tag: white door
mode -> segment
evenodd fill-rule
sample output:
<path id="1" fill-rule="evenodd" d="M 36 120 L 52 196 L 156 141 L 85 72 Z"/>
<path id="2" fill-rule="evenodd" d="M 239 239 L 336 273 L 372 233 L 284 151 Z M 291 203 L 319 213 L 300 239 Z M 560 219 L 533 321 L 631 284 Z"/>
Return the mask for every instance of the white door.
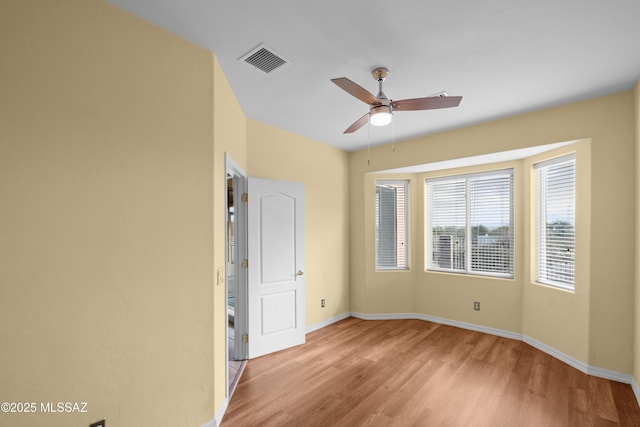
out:
<path id="1" fill-rule="evenodd" d="M 252 358 L 304 343 L 306 326 L 305 303 L 304 246 L 304 184 L 283 181 L 249 178 L 248 185 L 248 231 L 249 343 L 249 357 Z"/>

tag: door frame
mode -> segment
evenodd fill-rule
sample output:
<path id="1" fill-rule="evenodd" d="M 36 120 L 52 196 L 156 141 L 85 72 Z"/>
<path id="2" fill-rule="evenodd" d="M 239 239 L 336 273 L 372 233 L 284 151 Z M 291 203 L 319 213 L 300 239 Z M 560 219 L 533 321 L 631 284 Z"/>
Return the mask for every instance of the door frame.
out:
<path id="1" fill-rule="evenodd" d="M 228 319 L 228 288 L 230 281 L 230 274 L 227 270 L 227 262 L 230 256 L 229 252 L 228 229 L 228 216 L 227 177 L 231 176 L 233 184 L 234 204 L 234 251 L 233 256 L 235 261 L 233 282 L 235 302 L 234 312 L 234 333 L 235 355 L 236 360 L 246 360 L 248 356 L 248 344 L 242 339 L 243 335 L 248 334 L 248 270 L 241 266 L 242 260 L 248 257 L 247 205 L 242 200 L 242 195 L 247 192 L 247 174 L 226 152 L 225 154 L 225 271 L 225 347 L 226 393 L 228 398 L 230 397 L 229 382 L 229 340 L 227 323 Z"/>

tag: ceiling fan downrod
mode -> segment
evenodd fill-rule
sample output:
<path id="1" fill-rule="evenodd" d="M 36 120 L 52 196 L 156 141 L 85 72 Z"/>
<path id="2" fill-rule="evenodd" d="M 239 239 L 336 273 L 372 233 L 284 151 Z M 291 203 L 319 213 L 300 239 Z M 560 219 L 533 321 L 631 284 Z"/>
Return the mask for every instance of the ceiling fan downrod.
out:
<path id="1" fill-rule="evenodd" d="M 386 79 L 387 75 L 389 74 L 389 70 L 384 67 L 380 67 L 375 69 L 372 71 L 373 78 L 378 82 L 379 88 L 378 98 L 381 99 L 387 99 L 387 98 L 382 89 L 382 84 Z"/>
<path id="2" fill-rule="evenodd" d="M 380 67 L 373 70 L 372 73 L 373 77 L 378 81 L 379 88 L 379 92 L 377 96 L 379 103 L 378 105 L 371 106 L 370 110 L 369 119 L 370 123 L 375 126 L 386 126 L 392 121 L 392 112 L 391 101 L 387 98 L 382 89 L 382 85 L 386 78 L 389 72 L 387 68 L 383 67 Z"/>

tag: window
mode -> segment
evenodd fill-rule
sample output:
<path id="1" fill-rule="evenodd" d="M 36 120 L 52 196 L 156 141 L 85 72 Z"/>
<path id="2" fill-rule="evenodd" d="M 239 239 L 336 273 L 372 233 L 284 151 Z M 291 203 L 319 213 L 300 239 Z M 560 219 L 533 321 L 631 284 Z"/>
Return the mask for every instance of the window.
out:
<path id="1" fill-rule="evenodd" d="M 397 270 L 408 269 L 408 214 L 407 209 L 408 187 L 408 180 L 376 180 L 376 187 L 376 270 Z"/>
<path id="2" fill-rule="evenodd" d="M 569 155 L 534 165 L 536 180 L 536 281 L 569 290 L 574 290 L 575 259 L 575 155 Z"/>
<path id="3" fill-rule="evenodd" d="M 513 169 L 477 174 L 464 175 L 426 180 L 426 193 L 425 197 L 427 221 L 426 236 L 426 265 L 428 270 L 433 270 L 513 278 Z"/>

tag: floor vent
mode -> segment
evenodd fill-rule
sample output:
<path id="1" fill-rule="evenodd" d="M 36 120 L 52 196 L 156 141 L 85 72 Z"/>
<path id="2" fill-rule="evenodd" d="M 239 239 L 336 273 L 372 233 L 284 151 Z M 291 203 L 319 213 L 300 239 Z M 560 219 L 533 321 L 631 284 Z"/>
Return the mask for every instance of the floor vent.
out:
<path id="1" fill-rule="evenodd" d="M 272 49 L 263 44 L 262 44 L 242 56 L 239 60 L 243 61 L 254 67 L 268 74 L 275 70 L 283 67 L 289 64 L 290 62 L 277 53 Z"/>

